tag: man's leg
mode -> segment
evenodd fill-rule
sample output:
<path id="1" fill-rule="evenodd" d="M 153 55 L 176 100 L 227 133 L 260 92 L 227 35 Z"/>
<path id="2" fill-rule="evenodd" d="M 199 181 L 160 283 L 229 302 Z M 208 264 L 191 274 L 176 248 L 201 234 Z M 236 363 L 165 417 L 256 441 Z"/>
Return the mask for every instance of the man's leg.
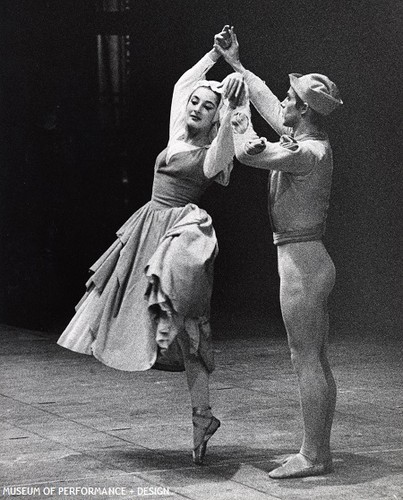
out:
<path id="1" fill-rule="evenodd" d="M 297 477 L 322 473 L 330 467 L 331 460 L 330 447 L 330 433 L 335 406 L 336 388 L 327 358 L 326 352 L 328 333 L 327 299 L 334 283 L 334 266 L 321 242 L 292 243 L 279 248 L 280 300 L 284 322 L 287 332 L 292 362 L 299 381 L 301 405 L 304 427 L 304 436 L 300 453 L 278 471 L 279 476 L 273 473 L 271 477 Z"/>
<path id="2" fill-rule="evenodd" d="M 322 450 L 323 457 L 331 457 L 330 443 L 331 433 L 336 404 L 337 388 L 330 366 L 327 355 L 329 326 L 329 316 L 327 304 L 327 297 L 326 299 L 326 303 L 324 307 L 324 315 L 326 322 L 326 335 L 324 344 L 320 356 L 322 368 L 325 375 L 329 395 L 324 434 L 324 438 Z"/>

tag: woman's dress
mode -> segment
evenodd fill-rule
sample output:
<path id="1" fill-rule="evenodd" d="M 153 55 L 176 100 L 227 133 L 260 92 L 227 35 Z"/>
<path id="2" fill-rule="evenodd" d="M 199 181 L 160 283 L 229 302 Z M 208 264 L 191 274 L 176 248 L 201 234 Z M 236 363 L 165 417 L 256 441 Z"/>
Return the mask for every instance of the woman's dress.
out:
<path id="1" fill-rule="evenodd" d="M 216 238 L 210 216 L 197 205 L 206 188 L 215 180 L 223 179 L 227 184 L 233 155 L 232 141 L 227 141 L 231 130 L 223 126 L 211 147 L 194 147 L 180 141 L 182 102 L 191 91 L 191 85 L 201 77 L 214 62 L 207 55 L 178 81 L 174 94 L 171 112 L 170 141 L 167 148 L 157 156 L 151 201 L 135 212 L 117 233 L 117 240 L 91 267 L 92 274 L 86 285 L 87 291 L 77 307 L 75 315 L 58 341 L 59 345 L 74 351 L 94 356 L 104 364 L 117 369 L 129 371 L 146 370 L 152 367 L 175 370 L 183 370 L 183 361 L 177 338 L 179 332 L 184 331 L 190 336 L 191 352 L 200 355 L 209 371 L 213 370 L 214 364 L 209 323 L 209 311 L 213 280 L 213 263 L 218 250 Z M 206 155 L 210 166 L 206 169 Z M 217 160 L 223 164 L 217 168 Z"/>

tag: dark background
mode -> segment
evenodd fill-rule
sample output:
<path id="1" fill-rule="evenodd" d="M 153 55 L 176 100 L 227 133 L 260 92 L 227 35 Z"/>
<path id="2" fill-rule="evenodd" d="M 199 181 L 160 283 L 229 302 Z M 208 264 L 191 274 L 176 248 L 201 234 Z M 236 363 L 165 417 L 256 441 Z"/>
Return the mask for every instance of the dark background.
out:
<path id="1" fill-rule="evenodd" d="M 166 146 L 171 92 L 175 80 L 211 48 L 213 36 L 226 23 L 236 26 L 244 65 L 265 80 L 281 99 L 288 89 L 288 72 L 322 72 L 338 83 L 346 106 L 335 113 L 329 130 L 335 158 L 334 182 L 325 243 L 337 267 L 337 284 L 332 296 L 332 335 L 399 335 L 401 267 L 398 240 L 401 219 L 400 182 L 402 55 L 402 10 L 398 1 L 270 0 L 219 1 L 185 0 L 131 0 L 130 10 L 121 16 L 99 16 L 91 0 L 0 0 L 1 199 L 1 266 L 0 309 L 2 322 L 47 331 L 60 330 L 73 313 L 73 307 L 83 293 L 88 268 L 115 238 L 115 232 L 131 213 L 149 200 L 155 156 Z M 214 185 L 202 201 L 213 217 L 220 245 L 213 301 L 213 318 L 219 335 L 281 334 L 276 259 L 266 212 L 266 173 L 236 164 L 229 188 Z M 101 33 L 130 34 L 131 60 L 127 118 L 119 129 L 102 127 L 98 119 L 96 34 Z M 221 61 L 208 76 L 221 79 L 230 69 Z M 272 131 L 257 118 L 258 131 L 275 141 Z"/>

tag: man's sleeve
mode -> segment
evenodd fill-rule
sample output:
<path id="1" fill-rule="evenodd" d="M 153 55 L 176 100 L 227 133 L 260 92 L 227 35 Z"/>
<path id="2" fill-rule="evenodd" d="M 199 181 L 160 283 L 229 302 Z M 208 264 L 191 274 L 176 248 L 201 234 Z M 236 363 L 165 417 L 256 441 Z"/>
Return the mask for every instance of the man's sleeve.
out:
<path id="1" fill-rule="evenodd" d="M 256 109 L 263 118 L 280 136 L 284 134 L 290 134 L 291 130 L 287 127 L 283 127 L 283 114 L 279 99 L 274 95 L 266 84 L 258 77 L 247 69 L 243 74 L 249 89 L 250 99 Z"/>
<path id="2" fill-rule="evenodd" d="M 247 113 L 238 113 L 233 116 L 232 123 L 235 153 L 237 158 L 242 164 L 253 167 L 268 170 L 276 170 L 294 173 L 306 173 L 311 170 L 315 160 L 309 149 L 291 137 L 286 135 L 282 136 L 279 142 L 275 143 L 271 143 L 265 139 L 266 145 L 265 149 L 260 153 L 251 155 L 246 152 L 245 148 L 249 141 L 259 138 L 253 129 L 250 118 Z"/>

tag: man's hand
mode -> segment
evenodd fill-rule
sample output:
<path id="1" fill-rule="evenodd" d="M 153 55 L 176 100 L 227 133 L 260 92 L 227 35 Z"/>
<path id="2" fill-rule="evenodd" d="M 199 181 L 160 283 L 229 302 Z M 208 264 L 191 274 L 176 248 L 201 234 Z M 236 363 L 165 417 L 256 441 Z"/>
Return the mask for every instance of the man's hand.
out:
<path id="1" fill-rule="evenodd" d="M 214 37 L 214 49 L 220 54 L 224 57 L 224 58 L 236 71 L 241 69 L 242 67 L 239 56 L 239 44 L 235 33 L 233 27 L 231 27 L 228 32 L 230 36 L 230 44 L 228 48 L 224 48 L 227 43 L 223 35 L 223 31 Z"/>
<path id="2" fill-rule="evenodd" d="M 266 140 L 264 137 L 252 140 L 245 144 L 245 152 L 249 155 L 255 155 L 261 153 L 266 147 Z"/>

